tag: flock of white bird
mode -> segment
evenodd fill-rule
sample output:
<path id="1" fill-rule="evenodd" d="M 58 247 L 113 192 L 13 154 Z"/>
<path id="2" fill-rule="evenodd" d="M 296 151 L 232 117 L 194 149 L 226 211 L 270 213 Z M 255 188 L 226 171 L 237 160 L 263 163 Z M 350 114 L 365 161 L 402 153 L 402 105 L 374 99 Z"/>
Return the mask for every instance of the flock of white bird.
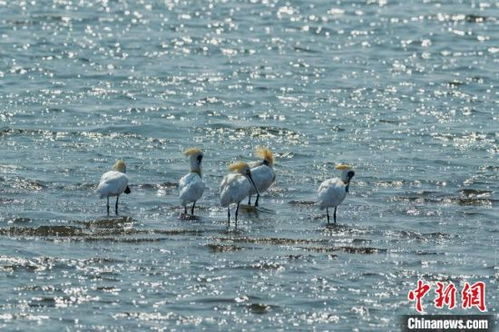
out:
<path id="1" fill-rule="evenodd" d="M 233 163 L 229 167 L 230 173 L 223 178 L 220 188 L 220 203 L 222 207 L 227 207 L 228 225 L 230 227 L 230 204 L 236 204 L 235 217 L 235 224 L 237 228 L 238 213 L 241 202 L 248 196 L 248 205 L 251 205 L 251 197 L 256 194 L 255 207 L 259 204 L 260 194 L 268 190 L 275 181 L 276 177 L 273 167 L 274 161 L 272 150 L 266 148 L 256 148 L 256 156 L 260 158 L 257 162 L 247 163 L 242 161 Z M 193 216 L 196 203 L 202 196 L 205 190 L 206 186 L 202 178 L 202 171 L 201 166 L 203 158 L 203 152 L 197 148 L 190 148 L 183 153 L 190 158 L 190 172 L 179 180 L 179 198 L 186 216 L 188 212 L 187 207 L 192 202 L 191 215 Z M 327 222 L 330 222 L 329 208 L 334 208 L 333 218 L 335 223 L 337 208 L 344 200 L 349 190 L 350 182 L 355 173 L 350 166 L 344 164 L 336 165 L 336 169 L 341 171 L 340 177 L 331 178 L 321 183 L 318 190 L 318 204 L 321 209 L 326 209 Z M 110 211 L 109 198 L 116 196 L 115 212 L 118 216 L 118 203 L 121 193 L 130 194 L 125 162 L 119 159 L 114 165 L 112 170 L 103 174 L 96 191 L 103 198 L 107 198 L 107 215 Z"/>

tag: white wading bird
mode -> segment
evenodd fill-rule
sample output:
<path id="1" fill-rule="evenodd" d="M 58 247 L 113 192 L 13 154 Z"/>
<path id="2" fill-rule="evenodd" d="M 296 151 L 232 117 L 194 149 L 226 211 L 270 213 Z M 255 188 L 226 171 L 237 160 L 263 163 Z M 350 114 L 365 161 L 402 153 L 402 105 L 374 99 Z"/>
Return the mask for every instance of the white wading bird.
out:
<path id="1" fill-rule="evenodd" d="M 179 196 L 181 203 L 184 207 L 184 213 L 187 214 L 187 204 L 192 202 L 191 215 L 194 215 L 194 210 L 196 201 L 200 199 L 205 189 L 205 185 L 202 179 L 201 169 L 201 165 L 203 157 L 203 153 L 200 149 L 194 148 L 190 148 L 184 152 L 185 155 L 190 157 L 191 168 L 190 172 L 181 178 L 179 182 Z"/>
<path id="2" fill-rule="evenodd" d="M 230 226 L 230 204 L 235 203 L 237 204 L 235 215 L 235 222 L 237 227 L 238 214 L 240 202 L 249 195 L 251 188 L 255 188 L 256 193 L 259 194 L 258 190 L 252 178 L 250 167 L 246 162 L 237 162 L 229 165 L 229 170 L 237 173 L 230 173 L 223 178 L 221 185 L 221 194 L 220 198 L 222 207 L 228 207 L 228 226 Z"/>
<path id="3" fill-rule="evenodd" d="M 249 164 L 251 165 L 251 174 L 259 193 L 265 192 L 275 181 L 275 174 L 273 168 L 274 160 L 272 151 L 269 149 L 261 147 L 256 149 L 255 154 L 263 160 Z M 248 205 L 251 205 L 251 196 L 256 193 L 257 193 L 253 186 L 250 190 L 248 201 Z M 258 193 L 255 203 L 255 207 L 258 207 L 259 197 Z"/>
<path id="4" fill-rule="evenodd" d="M 128 183 L 128 178 L 126 174 L 126 166 L 124 160 L 119 160 L 113 165 L 113 169 L 103 174 L 100 180 L 100 182 L 96 190 L 96 192 L 100 194 L 101 199 L 105 197 L 107 198 L 107 215 L 109 215 L 110 206 L 109 203 L 109 197 L 116 196 L 115 213 L 118 216 L 118 202 L 120 194 L 124 193 L 127 194 L 131 193 Z"/>
<path id="5" fill-rule="evenodd" d="M 337 206 L 341 204 L 345 198 L 349 190 L 350 181 L 355 174 L 351 167 L 347 165 L 342 164 L 337 166 L 336 165 L 336 169 L 342 171 L 340 178 L 336 177 L 336 178 L 329 179 L 322 182 L 318 190 L 318 202 L 320 206 L 321 210 L 326 208 L 327 216 L 328 224 L 330 220 L 328 208 L 330 207 L 334 207 L 334 221 L 336 224 L 336 216 Z"/>

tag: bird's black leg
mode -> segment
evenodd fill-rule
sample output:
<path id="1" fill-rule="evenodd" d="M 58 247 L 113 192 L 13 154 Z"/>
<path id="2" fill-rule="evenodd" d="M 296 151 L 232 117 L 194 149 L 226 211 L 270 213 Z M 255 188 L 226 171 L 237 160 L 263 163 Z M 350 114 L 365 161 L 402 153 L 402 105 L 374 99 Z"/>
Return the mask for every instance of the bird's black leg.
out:
<path id="1" fill-rule="evenodd" d="M 194 215 L 194 210 L 196 202 L 193 202 L 192 208 L 191 211 L 191 215 Z"/>
<path id="2" fill-rule="evenodd" d="M 337 207 L 335 207 L 334 212 L 334 223 L 336 223 L 336 215 Z"/>
<path id="3" fill-rule="evenodd" d="M 235 226 L 237 229 L 238 214 L 239 208 L 239 204 L 241 203 L 237 203 L 237 205 L 235 215 Z"/>
<path id="4" fill-rule="evenodd" d="M 118 205 L 119 195 L 118 195 L 116 200 L 115 209 L 115 214 L 118 215 Z"/>
<path id="5" fill-rule="evenodd" d="M 109 197 L 108 195 L 107 200 L 107 206 L 106 204 L 107 210 L 107 214 L 109 217 L 110 212 Z"/>
<path id="6" fill-rule="evenodd" d="M 248 200 L 248 205 L 252 206 L 251 205 L 251 195 L 249 195 Z"/>
<path id="7" fill-rule="evenodd" d="M 259 206 L 258 205 L 260 195 L 258 193 L 257 196 L 255 203 L 255 207 Z"/>
<path id="8" fill-rule="evenodd" d="M 326 206 L 327 219 L 328 225 L 330 222 L 330 218 L 328 209 Z"/>
<path id="9" fill-rule="evenodd" d="M 227 226 L 229 229 L 230 225 L 230 206 L 228 206 L 228 211 L 227 213 L 228 217 Z"/>
<path id="10" fill-rule="evenodd" d="M 187 205 L 184 205 L 184 214 L 187 214 Z"/>

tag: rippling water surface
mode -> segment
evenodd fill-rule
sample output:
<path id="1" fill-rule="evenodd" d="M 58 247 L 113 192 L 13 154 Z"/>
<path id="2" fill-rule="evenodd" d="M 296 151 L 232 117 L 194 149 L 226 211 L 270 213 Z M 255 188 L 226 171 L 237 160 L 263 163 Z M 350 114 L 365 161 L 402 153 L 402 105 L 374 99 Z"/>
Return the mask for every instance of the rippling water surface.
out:
<path id="1" fill-rule="evenodd" d="M 266 0 L 216 1 L 86 1 L 0 1 L 0 326 L 9 329 L 108 329 L 113 330 L 150 329 L 322 329 L 398 330 L 399 316 L 416 312 L 406 294 L 418 281 L 486 282 L 488 311 L 496 314 L 498 300 L 499 170 L 498 161 L 499 3 L 492 1 L 294 1 Z M 276 156 L 277 183 L 262 199 L 259 211 L 242 211 L 238 231 L 226 229 L 226 211 L 218 206 L 218 186 L 231 160 L 253 160 L 252 151 L 258 144 L 272 148 Z M 199 220 L 181 220 L 176 185 L 189 166 L 181 152 L 192 145 L 205 149 L 204 175 L 209 188 L 199 205 Z M 356 174 L 349 195 L 338 211 L 338 226 L 327 227 L 324 215 L 313 203 L 319 182 L 336 174 L 333 166 L 340 161 L 355 165 Z M 120 218 L 105 218 L 105 203 L 93 193 L 100 176 L 119 158 L 126 160 L 132 193 L 122 199 Z M 427 312 L 452 313 L 434 308 L 425 297 Z"/>

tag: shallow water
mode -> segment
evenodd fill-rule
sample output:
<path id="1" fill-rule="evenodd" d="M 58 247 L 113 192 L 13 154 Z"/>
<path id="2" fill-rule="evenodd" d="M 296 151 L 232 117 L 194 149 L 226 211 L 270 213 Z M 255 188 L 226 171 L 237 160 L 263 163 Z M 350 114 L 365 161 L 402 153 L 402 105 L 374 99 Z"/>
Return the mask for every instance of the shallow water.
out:
<path id="1" fill-rule="evenodd" d="M 418 281 L 486 282 L 489 313 L 497 312 L 499 211 L 498 162 L 499 4 L 485 1 L 335 1 L 101 1 L 0 2 L 0 290 L 0 328 L 53 330 L 57 328 L 125 330 L 136 329 L 312 329 L 398 330 L 400 315 L 416 313 L 406 296 Z M 258 144 L 272 148 L 276 156 L 277 183 L 262 199 L 259 211 L 242 210 L 238 230 L 226 228 L 226 211 L 218 206 L 218 186 L 231 160 L 253 160 L 252 151 Z M 209 188 L 198 205 L 199 220 L 181 220 L 175 184 L 189 166 L 181 152 L 192 145 L 205 149 L 204 176 Z M 349 195 L 338 211 L 338 226 L 326 226 L 325 215 L 312 204 L 319 182 L 336 174 L 333 166 L 340 161 L 355 165 L 356 174 Z M 121 218 L 105 218 L 105 203 L 93 193 L 100 176 L 118 158 L 125 159 L 133 193 L 121 199 Z M 464 309 L 438 310 L 425 298 L 429 313 L 465 313 Z"/>

